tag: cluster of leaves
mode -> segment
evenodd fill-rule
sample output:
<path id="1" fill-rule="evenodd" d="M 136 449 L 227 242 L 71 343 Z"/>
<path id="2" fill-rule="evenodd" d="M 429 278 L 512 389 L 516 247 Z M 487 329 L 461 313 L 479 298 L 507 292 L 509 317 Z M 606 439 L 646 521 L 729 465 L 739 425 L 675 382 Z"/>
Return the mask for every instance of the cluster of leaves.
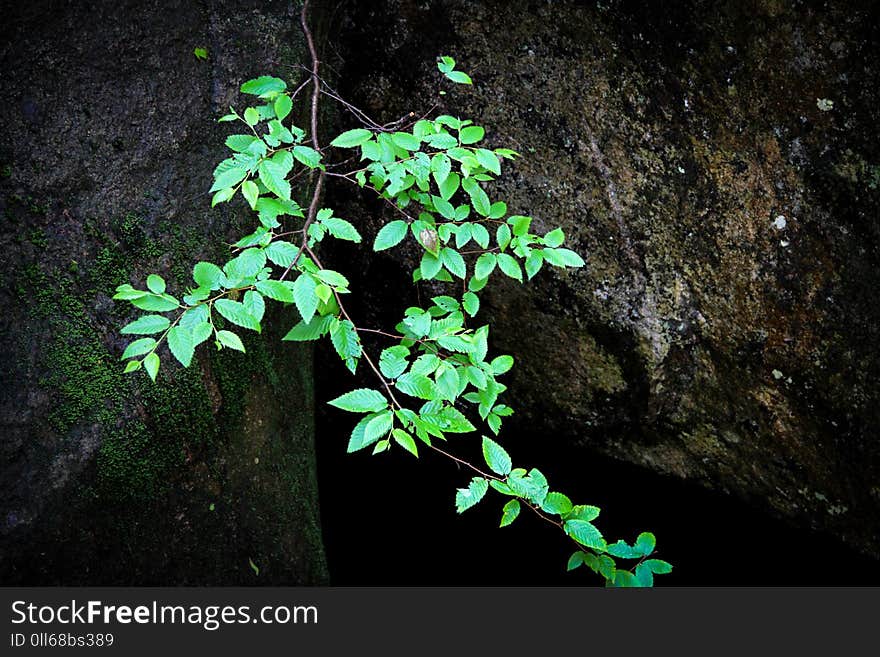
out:
<path id="1" fill-rule="evenodd" d="M 240 114 L 233 109 L 219 121 L 242 123 L 243 129 L 225 140 L 232 154 L 215 168 L 212 205 L 231 201 L 239 192 L 258 220 L 253 231 L 235 243 L 233 257 L 222 265 L 202 261 L 193 266 L 193 284 L 180 299 L 167 293 L 165 281 L 156 274 L 148 276 L 145 289 L 121 285 L 114 296 L 148 312 L 123 328 L 121 333 L 141 336 L 125 348 L 126 371 L 144 370 L 155 381 L 160 365 L 159 347 L 164 343 L 182 366 L 189 366 L 199 345 L 210 340 L 219 349 L 245 350 L 239 329 L 260 332 L 267 300 L 296 305 L 301 319 L 283 338 L 301 342 L 328 337 L 340 358 L 353 374 L 365 358 L 379 381 L 377 388 L 357 388 L 329 402 L 335 407 L 361 415 L 349 438 L 349 453 L 371 447 L 375 455 L 397 446 L 418 457 L 420 449 L 433 449 L 452 435 L 476 433 L 479 420 L 496 436 L 513 409 L 498 400 L 507 387 L 498 380 L 513 367 L 511 355 L 489 356 L 489 326 L 476 326 L 481 291 L 496 271 L 521 283 L 535 276 L 545 263 L 561 269 L 585 264 L 577 253 L 563 246 L 566 237 L 559 227 L 541 236 L 532 232 L 532 218 L 508 213 L 506 202 L 491 198 L 489 185 L 502 171 L 502 162 L 519 156 L 513 149 L 483 147 L 484 128 L 447 114 L 418 120 L 405 130 L 387 131 L 359 127 L 341 133 L 330 145 L 359 155 L 362 167 L 334 176 L 370 190 L 393 206 L 400 216 L 384 225 L 374 239 L 373 250 L 384 251 L 410 239 L 422 251 L 413 281 L 432 281 L 435 288 L 446 284 L 449 293 L 432 297 L 429 307 L 411 306 L 392 332 L 356 327 L 344 309 L 343 299 L 351 287 L 343 273 L 322 267 L 314 248 L 327 237 L 361 243 L 357 228 L 328 208 L 304 210 L 292 196 L 291 178 L 304 171 L 327 176 L 326 152 L 307 145 L 305 131 L 289 122 L 294 100 L 282 79 L 265 76 L 246 82 L 240 90 L 259 101 Z M 569 562 L 569 570 L 585 564 L 613 586 L 651 586 L 654 575 L 670 571 L 668 563 L 648 558 L 654 547 L 653 535 L 642 533 L 632 546 L 620 541 L 609 545 L 594 524 L 599 508 L 573 504 L 563 493 L 551 492 L 542 472 L 513 467 L 507 452 L 495 440 L 482 436 L 483 455 L 492 475 L 470 465 L 479 474 L 455 494 L 455 506 L 460 513 L 479 503 L 491 488 L 510 499 L 503 505 L 501 527 L 512 524 L 524 505 L 563 530 L 579 547 Z M 393 343 L 380 351 L 376 365 L 360 339 L 365 330 Z M 472 84 L 451 58 L 441 57 L 437 69 L 455 83 Z M 622 568 L 614 559 L 635 560 L 633 568 Z"/>

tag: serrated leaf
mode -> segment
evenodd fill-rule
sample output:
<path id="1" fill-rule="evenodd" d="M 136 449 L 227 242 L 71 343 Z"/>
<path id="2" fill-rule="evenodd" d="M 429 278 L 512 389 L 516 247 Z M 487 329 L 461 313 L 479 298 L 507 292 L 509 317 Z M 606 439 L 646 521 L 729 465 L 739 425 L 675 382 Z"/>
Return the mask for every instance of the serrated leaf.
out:
<path id="1" fill-rule="evenodd" d="M 299 248 L 288 242 L 280 241 L 274 241 L 264 250 L 267 257 L 275 264 L 279 266 L 286 267 L 291 266 L 299 253 Z"/>
<path id="2" fill-rule="evenodd" d="M 247 201 L 252 209 L 255 209 L 259 196 L 259 188 L 252 180 L 247 180 L 242 183 L 241 191 Z"/>
<path id="3" fill-rule="evenodd" d="M 224 278 L 223 272 L 217 265 L 207 262 L 199 262 L 194 266 L 193 273 L 193 279 L 199 286 L 213 290 L 219 289 L 222 285 Z"/>
<path id="4" fill-rule="evenodd" d="M 469 126 L 462 129 L 459 133 L 459 137 L 462 144 L 472 144 L 478 142 L 484 138 L 485 132 L 483 128 L 479 126 Z"/>
<path id="5" fill-rule="evenodd" d="M 579 567 L 584 564 L 584 552 L 579 551 L 572 554 L 569 559 L 567 563 L 566 570 L 571 571 Z"/>
<path id="6" fill-rule="evenodd" d="M 160 361 L 159 356 L 154 352 L 150 352 L 143 361 L 143 366 L 151 379 L 154 383 L 160 366 Z"/>
<path id="7" fill-rule="evenodd" d="M 464 279 L 466 275 L 466 265 L 462 256 L 456 251 L 449 247 L 444 247 L 440 253 L 440 259 L 444 267 L 451 273 L 459 278 Z"/>
<path id="8" fill-rule="evenodd" d="M 601 551 L 605 551 L 607 545 L 600 532 L 596 527 L 589 522 L 580 520 L 567 520 L 564 525 L 565 532 L 579 543 L 594 550 Z"/>
<path id="9" fill-rule="evenodd" d="M 310 323 L 299 322 L 281 339 L 287 341 L 306 341 L 318 339 L 324 335 L 329 329 L 330 322 L 333 318 L 329 316 L 325 317 L 315 316 Z"/>
<path id="10" fill-rule="evenodd" d="M 647 559 L 641 564 L 651 569 L 654 574 L 668 574 L 672 572 L 673 566 L 665 561 L 657 559 Z"/>
<path id="11" fill-rule="evenodd" d="M 294 301 L 294 294 L 290 287 L 283 281 L 271 280 L 258 281 L 255 285 L 257 290 L 268 298 L 285 303 L 290 303 Z"/>
<path id="12" fill-rule="evenodd" d="M 557 228 L 545 234 L 542 240 L 543 244 L 548 247 L 553 248 L 561 246 L 564 241 L 564 233 L 562 228 Z"/>
<path id="13" fill-rule="evenodd" d="M 641 556 L 646 556 L 652 553 L 656 545 L 656 539 L 653 533 L 647 532 L 642 532 L 637 538 L 633 547 L 635 551 L 639 552 Z"/>
<path id="14" fill-rule="evenodd" d="M 600 509 L 597 507 L 589 505 L 575 505 L 566 514 L 566 520 L 575 519 L 589 521 L 595 520 L 600 514 Z"/>
<path id="15" fill-rule="evenodd" d="M 140 309 L 155 312 L 165 312 L 177 309 L 179 305 L 177 301 L 172 297 L 166 294 L 160 295 L 146 293 L 145 295 L 131 300 L 131 304 Z"/>
<path id="16" fill-rule="evenodd" d="M 156 294 L 163 294 L 167 288 L 164 280 L 161 276 L 154 274 L 150 274 L 147 278 L 147 286 L 150 291 Z"/>
<path id="17" fill-rule="evenodd" d="M 501 355 L 491 361 L 490 366 L 495 375 L 501 375 L 509 371 L 512 367 L 514 363 L 513 357 L 509 355 Z"/>
<path id="18" fill-rule="evenodd" d="M 502 517 L 499 527 L 504 527 L 513 523 L 519 515 L 521 509 L 520 502 L 515 499 L 509 501 L 504 505 Z"/>
<path id="19" fill-rule="evenodd" d="M 286 90 L 286 83 L 282 80 L 276 77 L 268 76 L 262 76 L 245 82 L 241 87 L 241 92 L 247 94 L 261 96 L 268 93 L 279 93 Z"/>
<path id="20" fill-rule="evenodd" d="M 387 348 L 381 352 L 379 362 L 379 367 L 382 374 L 389 379 L 395 379 L 403 373 L 407 369 L 408 363 L 409 350 L 406 346 L 398 345 Z"/>
<path id="21" fill-rule="evenodd" d="M 194 350 L 193 337 L 190 331 L 180 326 L 174 326 L 169 331 L 167 335 L 167 340 L 169 349 L 174 356 L 184 367 L 188 367 L 194 355 Z"/>
<path id="22" fill-rule="evenodd" d="M 542 503 L 541 508 L 546 512 L 563 516 L 569 513 L 573 507 L 570 499 L 564 494 L 556 492 L 549 492 Z"/>
<path id="23" fill-rule="evenodd" d="M 344 132 L 331 141 L 330 145 L 335 147 L 344 148 L 353 148 L 360 145 L 372 138 L 372 133 L 368 130 L 361 128 L 357 128 Z"/>
<path id="24" fill-rule="evenodd" d="M 147 335 L 161 332 L 167 329 L 171 322 L 166 317 L 157 315 L 147 315 L 141 317 L 120 329 L 120 334 L 128 334 Z"/>
<path id="25" fill-rule="evenodd" d="M 332 217 L 321 221 L 321 224 L 325 226 L 334 238 L 351 241 L 356 243 L 360 243 L 362 239 L 360 234 L 352 224 L 341 218 Z"/>
<path id="26" fill-rule="evenodd" d="M 282 199 L 287 201 L 291 200 L 291 190 L 290 183 L 285 179 L 286 173 L 282 167 L 276 163 L 270 160 L 265 160 L 259 164 L 258 172 L 260 180 L 268 190 Z"/>
<path id="27" fill-rule="evenodd" d="M 462 297 L 462 306 L 469 316 L 473 317 L 478 313 L 480 305 L 479 298 L 472 292 L 466 292 Z"/>
<path id="28" fill-rule="evenodd" d="M 219 330 L 217 333 L 217 340 L 224 346 L 241 352 L 245 352 L 245 348 L 239 336 L 232 332 L 227 330 Z"/>
<path id="29" fill-rule="evenodd" d="M 408 151 L 415 151 L 419 150 L 421 143 L 420 139 L 412 134 L 404 132 L 396 132 L 391 135 L 392 142 L 397 146 Z"/>
<path id="30" fill-rule="evenodd" d="M 506 476 L 511 472 L 512 464 L 509 454 L 499 444 L 484 435 L 482 441 L 482 452 L 487 465 L 494 472 L 502 476 Z"/>
<path id="31" fill-rule="evenodd" d="M 427 376 L 420 374 L 407 373 L 402 375 L 396 380 L 395 385 L 400 391 L 410 396 L 426 400 L 432 400 L 437 398 L 439 394 L 435 385 Z"/>
<path id="32" fill-rule="evenodd" d="M 293 148 L 293 157 L 298 161 L 310 168 L 319 168 L 321 161 L 321 154 L 312 148 L 304 145 L 298 145 Z"/>
<path id="33" fill-rule="evenodd" d="M 495 153 L 489 150 L 480 148 L 475 151 L 475 156 L 482 167 L 500 176 L 501 170 L 500 162 Z"/>
<path id="34" fill-rule="evenodd" d="M 388 402 L 385 396 L 380 392 L 376 390 L 367 388 L 361 388 L 349 392 L 328 402 L 329 405 L 351 412 L 377 412 L 387 408 Z"/>
<path id="35" fill-rule="evenodd" d="M 523 282 L 522 272 L 516 259 L 505 253 L 499 253 L 497 256 L 497 263 L 502 272 L 508 276 L 520 282 Z"/>
<path id="36" fill-rule="evenodd" d="M 391 432 L 395 442 L 415 456 L 418 457 L 418 452 L 416 444 L 412 437 L 404 431 L 399 429 L 395 429 Z"/>
<path id="37" fill-rule="evenodd" d="M 316 311 L 319 303 L 319 299 L 315 290 L 317 283 L 311 275 L 303 273 L 296 280 L 293 284 L 293 299 L 304 322 L 310 322 Z"/>
<path id="38" fill-rule="evenodd" d="M 478 257 L 475 266 L 474 276 L 478 279 L 486 280 L 494 269 L 497 263 L 497 259 L 495 253 L 484 253 Z"/>
<path id="39" fill-rule="evenodd" d="M 545 260 L 551 264 L 558 267 L 574 267 L 576 268 L 584 266 L 585 262 L 576 252 L 563 248 L 546 248 L 541 251 Z"/>
<path id="40" fill-rule="evenodd" d="M 143 355 L 152 350 L 157 344 L 156 340 L 152 338 L 141 338 L 134 341 L 128 345 L 121 356 L 121 360 L 127 359 Z"/>
<path id="41" fill-rule="evenodd" d="M 215 308 L 219 314 L 232 323 L 247 329 L 253 330 L 259 333 L 261 329 L 259 321 L 249 313 L 242 303 L 237 302 L 227 299 L 219 299 L 213 303 Z"/>
<path id="42" fill-rule="evenodd" d="M 292 99 L 286 94 L 282 94 L 277 97 L 274 104 L 274 108 L 275 114 L 279 120 L 282 120 L 288 116 L 292 109 Z"/>
<path id="43" fill-rule="evenodd" d="M 458 513 L 462 513 L 466 510 L 473 507 L 482 500 L 488 489 L 488 483 L 486 479 L 481 477 L 473 477 L 467 489 L 458 489 L 456 495 L 456 509 Z"/>
<path id="44" fill-rule="evenodd" d="M 393 247 L 402 241 L 406 235 L 408 226 L 406 222 L 402 220 L 394 220 L 382 227 L 376 236 L 373 247 L 374 251 L 381 251 Z"/>

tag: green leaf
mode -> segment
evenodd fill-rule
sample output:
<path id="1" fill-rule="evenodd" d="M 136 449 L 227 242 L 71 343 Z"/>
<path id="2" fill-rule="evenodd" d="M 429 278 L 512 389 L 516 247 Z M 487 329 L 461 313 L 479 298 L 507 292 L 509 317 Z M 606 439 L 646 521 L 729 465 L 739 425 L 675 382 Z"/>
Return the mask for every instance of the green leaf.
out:
<path id="1" fill-rule="evenodd" d="M 360 243 L 362 239 L 360 234 L 352 224 L 341 218 L 332 217 L 321 221 L 322 225 L 326 226 L 331 235 L 335 238 Z"/>
<path id="2" fill-rule="evenodd" d="M 361 388 L 349 392 L 329 402 L 330 405 L 345 411 L 354 412 L 377 412 L 387 408 L 388 402 L 385 396 L 377 390 L 365 388 Z"/>
<path id="3" fill-rule="evenodd" d="M 145 354 L 151 351 L 157 344 L 156 340 L 152 338 L 141 338 L 134 341 L 128 345 L 121 356 L 121 360 L 124 360 Z"/>
<path id="4" fill-rule="evenodd" d="M 454 69 L 455 65 L 455 60 L 451 57 L 445 56 L 438 57 L 437 65 L 440 72 L 445 74 L 450 72 Z"/>
<path id="5" fill-rule="evenodd" d="M 412 437 L 404 431 L 399 429 L 395 429 L 391 432 L 395 442 L 415 456 L 418 457 L 418 452 L 416 444 Z"/>
<path id="6" fill-rule="evenodd" d="M 607 552 L 615 557 L 627 559 L 634 559 L 639 558 L 642 556 L 640 552 L 635 550 L 623 541 L 621 539 L 615 543 L 608 546 L 607 548 Z"/>
<path id="7" fill-rule="evenodd" d="M 665 561 L 656 559 L 649 559 L 642 562 L 643 566 L 650 568 L 653 573 L 658 574 L 667 574 L 671 573 L 673 568 L 672 565 Z"/>
<path id="8" fill-rule="evenodd" d="M 214 194 L 212 198 L 211 205 L 212 208 L 221 203 L 228 201 L 235 194 L 235 189 L 229 188 L 221 189 Z"/>
<path id="9" fill-rule="evenodd" d="M 474 317 L 478 312 L 480 304 L 479 299 L 473 292 L 466 292 L 462 297 L 462 306 L 469 316 Z"/>
<path id="10" fill-rule="evenodd" d="M 166 317 L 157 315 L 146 315 L 123 327 L 120 331 L 121 334 L 132 334 L 145 335 L 158 333 L 167 329 L 171 322 Z"/>
<path id="11" fill-rule="evenodd" d="M 543 254 L 537 250 L 533 250 L 526 259 L 524 268 L 528 279 L 531 280 L 541 268 L 543 263 Z"/>
<path id="12" fill-rule="evenodd" d="M 188 330 L 179 326 L 174 326 L 169 331 L 167 335 L 167 340 L 169 349 L 176 359 L 185 367 L 189 366 L 194 354 L 193 334 Z"/>
<path id="13" fill-rule="evenodd" d="M 542 503 L 541 508 L 546 512 L 563 516 L 567 514 L 573 507 L 570 499 L 564 494 L 556 492 L 549 492 Z"/>
<path id="14" fill-rule="evenodd" d="M 289 285 L 283 281 L 269 280 L 259 281 L 255 284 L 257 290 L 262 294 L 274 300 L 286 303 L 294 302 L 294 294 Z"/>
<path id="15" fill-rule="evenodd" d="M 304 322 L 310 322 L 316 311 L 319 303 L 319 299 L 316 293 L 317 282 L 310 274 L 302 273 L 293 284 L 293 288 L 292 292 L 296 306 Z"/>
<path id="16" fill-rule="evenodd" d="M 395 379 L 403 373 L 407 369 L 408 363 L 409 350 L 406 346 L 398 345 L 387 348 L 381 352 L 379 362 L 379 367 L 382 374 L 389 379 Z"/>
<path id="17" fill-rule="evenodd" d="M 466 265 L 462 256 L 455 250 L 449 247 L 444 247 L 440 253 L 440 259 L 443 265 L 446 269 L 459 278 L 464 279 L 466 275 Z"/>
<path id="18" fill-rule="evenodd" d="M 638 535 L 633 548 L 643 556 L 646 556 L 652 553 L 656 545 L 656 538 L 651 532 L 644 532 Z"/>
<path id="19" fill-rule="evenodd" d="M 288 116 L 292 109 L 292 99 L 286 94 L 282 94 L 277 97 L 274 104 L 274 110 L 276 115 L 279 120 L 282 120 Z"/>
<path id="20" fill-rule="evenodd" d="M 371 131 L 361 128 L 357 128 L 344 132 L 335 138 L 329 145 L 341 148 L 353 148 L 359 146 L 370 139 L 372 135 Z"/>
<path id="21" fill-rule="evenodd" d="M 312 148 L 304 145 L 298 145 L 293 148 L 293 154 L 294 158 L 309 168 L 317 168 L 320 166 L 321 158 L 321 154 Z"/>
<path id="22" fill-rule="evenodd" d="M 215 290 L 220 288 L 224 279 L 224 275 L 220 267 L 212 263 L 206 262 L 199 262 L 194 266 L 193 273 L 193 280 L 201 287 Z"/>
<path id="23" fill-rule="evenodd" d="M 553 248 L 561 246 L 564 241 L 564 233 L 561 228 L 557 228 L 547 233 L 543 238 L 542 241 L 545 246 Z"/>
<path id="24" fill-rule="evenodd" d="M 252 209 L 256 209 L 256 204 L 259 197 L 259 188 L 252 180 L 247 180 L 242 183 L 241 191 L 247 201 Z"/>
<path id="25" fill-rule="evenodd" d="M 155 274 L 150 274 L 147 278 L 147 286 L 150 291 L 156 294 L 163 294 L 166 289 L 166 285 L 164 280 L 162 277 Z"/>
<path id="26" fill-rule="evenodd" d="M 485 495 L 488 489 L 488 483 L 486 479 L 481 477 L 473 477 L 467 489 L 458 489 L 455 498 L 457 512 L 461 513 L 479 503 Z"/>
<path id="27" fill-rule="evenodd" d="M 482 167 L 500 176 L 501 170 L 500 161 L 493 151 L 485 149 L 477 149 L 475 153 L 476 158 Z"/>
<path id="28" fill-rule="evenodd" d="M 482 127 L 476 126 L 470 126 L 460 130 L 459 137 L 462 144 L 472 144 L 478 142 L 484 138 L 485 131 Z"/>
<path id="29" fill-rule="evenodd" d="M 238 351 L 245 352 L 245 348 L 239 336 L 232 332 L 227 330 L 219 330 L 217 333 L 217 340 L 225 347 L 231 348 Z"/>
<path id="30" fill-rule="evenodd" d="M 285 91 L 287 87 L 285 82 L 278 78 L 270 76 L 263 76 L 250 80 L 241 85 L 241 92 L 247 94 L 260 96 L 271 93 L 279 93 Z"/>
<path id="31" fill-rule="evenodd" d="M 502 253 L 497 254 L 497 263 L 502 272 L 508 276 L 523 283 L 522 273 L 518 261 L 508 254 Z"/>
<path id="32" fill-rule="evenodd" d="M 154 312 L 164 312 L 177 309 L 179 305 L 173 298 L 166 294 L 161 295 L 149 294 L 131 300 L 132 305 L 139 309 Z"/>
<path id="33" fill-rule="evenodd" d="M 423 255 L 419 267 L 423 279 L 428 280 L 432 279 L 439 273 L 443 266 L 442 260 L 431 253 L 426 251 Z"/>
<path id="34" fill-rule="evenodd" d="M 447 78 L 456 83 L 463 84 L 472 84 L 471 78 L 465 73 L 461 71 L 451 71 L 444 74 Z"/>
<path id="35" fill-rule="evenodd" d="M 560 267 L 571 267 L 578 268 L 584 266 L 585 262 L 576 252 L 563 248 L 550 249 L 546 248 L 541 251 L 546 261 L 555 266 Z"/>
<path id="36" fill-rule="evenodd" d="M 474 223 L 471 228 L 473 238 L 483 249 L 487 248 L 490 240 L 489 234 L 486 228 L 482 224 Z"/>
<path id="37" fill-rule="evenodd" d="M 438 398 L 438 392 L 434 383 L 426 376 L 421 374 L 407 373 L 399 377 L 395 383 L 395 387 L 407 395 L 426 400 L 432 400 Z"/>
<path id="38" fill-rule="evenodd" d="M 503 250 L 508 246 L 511 240 L 511 232 L 509 226 L 506 224 L 502 224 L 497 228 L 496 233 L 496 240 L 500 249 Z"/>
<path id="39" fill-rule="evenodd" d="M 579 567 L 584 564 L 584 552 L 579 551 L 572 554 L 567 563 L 566 567 L 567 571 L 571 571 Z"/>
<path id="40" fill-rule="evenodd" d="M 640 584 L 636 577 L 630 572 L 626 570 L 617 570 L 613 581 L 611 585 L 618 588 L 626 588 L 639 587 Z"/>
<path id="41" fill-rule="evenodd" d="M 274 241 L 265 250 L 266 257 L 278 266 L 286 267 L 291 266 L 299 253 L 299 248 L 288 242 L 280 241 Z"/>
<path id="42" fill-rule="evenodd" d="M 319 279 L 334 288 L 339 289 L 347 289 L 349 285 L 349 282 L 345 276 L 333 270 L 327 270 L 326 269 L 315 272 Z"/>
<path id="43" fill-rule="evenodd" d="M 600 515 L 600 510 L 598 507 L 587 505 L 575 505 L 565 515 L 566 520 L 576 519 L 580 520 L 589 521 L 595 520 Z"/>
<path id="44" fill-rule="evenodd" d="M 250 107 L 245 110 L 244 115 L 245 122 L 250 126 L 253 126 L 260 122 L 260 115 L 257 109 Z"/>
<path id="45" fill-rule="evenodd" d="M 282 199 L 289 201 L 291 200 L 291 190 L 290 183 L 285 179 L 286 173 L 280 165 L 270 160 L 264 160 L 259 166 L 258 171 L 260 180 L 268 190 Z"/>
<path id="46" fill-rule="evenodd" d="M 227 299 L 219 299 L 213 303 L 215 308 L 225 319 L 237 325 L 260 333 L 261 329 L 259 321 L 246 309 L 242 303 L 237 302 Z"/>
<path id="47" fill-rule="evenodd" d="M 202 47 L 197 47 L 192 51 L 195 57 L 200 60 L 206 60 L 208 56 L 208 52 L 206 48 Z"/>
<path id="48" fill-rule="evenodd" d="M 478 279 L 486 280 L 496 266 L 497 260 L 495 253 L 484 253 L 477 258 L 474 275 Z"/>
<path id="49" fill-rule="evenodd" d="M 515 499 L 507 501 L 503 508 L 502 518 L 499 526 L 504 527 L 513 523 L 519 515 L 521 509 L 520 502 Z"/>
<path id="50" fill-rule="evenodd" d="M 407 223 L 402 220 L 394 220 L 382 227 L 376 236 L 373 247 L 374 251 L 381 251 L 393 247 L 403 240 L 407 232 Z"/>
<path id="51" fill-rule="evenodd" d="M 490 365 L 494 374 L 497 375 L 501 375 L 509 371 L 512 367 L 514 363 L 513 357 L 509 355 L 503 355 L 497 357 L 491 361 Z"/>
<path id="52" fill-rule="evenodd" d="M 392 141 L 395 145 L 408 151 L 415 151 L 419 150 L 421 143 L 420 139 L 412 134 L 404 132 L 394 132 L 391 136 Z"/>
<path id="53" fill-rule="evenodd" d="M 135 371 L 139 369 L 142 365 L 141 361 L 136 360 L 132 360 L 127 363 L 124 369 L 124 373 L 130 373 Z"/>
<path id="54" fill-rule="evenodd" d="M 392 410 L 386 410 L 371 419 L 365 426 L 363 439 L 364 447 L 387 435 L 391 431 L 394 416 Z"/>
<path id="55" fill-rule="evenodd" d="M 482 441 L 482 452 L 487 465 L 494 472 L 502 476 L 507 476 L 510 472 L 512 467 L 512 463 L 509 455 L 499 444 L 484 435 Z"/>
<path id="56" fill-rule="evenodd" d="M 154 352 L 149 353 L 143 361 L 144 368 L 152 380 L 155 382 L 160 365 L 160 361 L 159 356 Z"/>
<path id="57" fill-rule="evenodd" d="M 323 317 L 315 316 L 310 323 L 299 322 L 281 339 L 287 341 L 306 341 L 318 339 L 328 332 L 332 317 Z"/>
<path id="58" fill-rule="evenodd" d="M 598 529 L 589 522 L 580 520 L 567 520 L 564 525 L 565 532 L 579 543 L 585 546 L 598 551 L 605 551 L 606 547 L 606 543 Z"/>
<path id="59" fill-rule="evenodd" d="M 230 158 L 221 162 L 213 171 L 214 182 L 209 191 L 212 192 L 234 187 L 248 175 L 248 168 L 236 159 Z M 225 200 L 228 200 L 234 192 L 234 189 Z"/>
<path id="60" fill-rule="evenodd" d="M 343 360 L 347 360 L 351 358 L 358 358 L 361 354 L 361 348 L 357 333 L 352 323 L 346 319 L 342 321 L 331 322 L 330 329 L 331 341 L 337 353 Z"/>

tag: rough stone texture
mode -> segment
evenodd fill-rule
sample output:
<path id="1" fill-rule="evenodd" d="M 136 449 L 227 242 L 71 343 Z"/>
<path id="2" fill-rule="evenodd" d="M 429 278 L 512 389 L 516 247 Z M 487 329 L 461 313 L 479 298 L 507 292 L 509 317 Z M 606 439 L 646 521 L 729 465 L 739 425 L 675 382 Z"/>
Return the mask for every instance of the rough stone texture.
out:
<path id="1" fill-rule="evenodd" d="M 560 225 L 589 264 L 577 272 L 544 271 L 525 289 L 509 281 L 492 285 L 484 305 L 499 351 L 513 351 L 518 359 L 509 394 L 518 410 L 518 426 L 735 494 L 796 523 L 836 533 L 863 551 L 876 555 L 880 524 L 880 450 L 877 443 L 878 395 L 878 205 L 880 170 L 878 130 L 877 22 L 856 3 L 775 2 L 488 2 L 391 0 L 361 5 L 349 15 L 349 48 L 344 75 L 353 101 L 384 120 L 429 107 L 436 97 L 435 54 L 451 53 L 476 81 L 474 89 L 458 87 L 440 99 L 441 109 L 487 125 L 487 144 L 513 147 L 524 155 L 492 189 L 493 199 L 507 199 L 512 213 L 532 214 L 539 232 Z M 357 219 L 376 228 L 394 213 L 378 204 Z M 403 303 L 390 288 L 374 299 L 377 309 Z"/>
<path id="2" fill-rule="evenodd" d="M 247 342 L 248 356 L 200 350 L 197 365 L 185 371 L 164 361 L 158 385 L 151 385 L 142 374 L 122 376 L 119 357 L 127 341 L 117 330 L 134 316 L 128 305 L 110 301 L 119 283 L 141 283 L 148 271 L 164 274 L 172 291 L 184 288 L 195 260 L 223 258 L 223 244 L 248 220 L 239 208 L 210 210 L 211 170 L 222 154 L 226 127 L 213 121 L 230 103 L 240 104 L 239 83 L 264 71 L 291 76 L 303 50 L 297 8 L 288 2 L 238 2 L 182 3 L 153 0 L 142 3 L 29 2 L 3 8 L 0 166 L 0 209 L 2 220 L 0 390 L 0 580 L 7 584 L 319 584 L 327 578 L 319 521 L 314 455 L 311 352 L 278 341 L 292 317 L 278 316 L 270 335 Z M 193 48 L 207 47 L 208 61 L 197 60 Z"/>

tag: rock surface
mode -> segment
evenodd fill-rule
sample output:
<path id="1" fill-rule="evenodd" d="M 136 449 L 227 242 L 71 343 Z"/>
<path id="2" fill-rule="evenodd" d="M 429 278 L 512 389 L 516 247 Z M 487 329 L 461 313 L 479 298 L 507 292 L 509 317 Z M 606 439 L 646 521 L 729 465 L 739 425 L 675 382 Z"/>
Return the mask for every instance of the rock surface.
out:
<path id="1" fill-rule="evenodd" d="M 141 284 L 149 271 L 164 275 L 173 291 L 183 289 L 194 261 L 223 258 L 223 245 L 248 218 L 240 210 L 210 210 L 211 171 L 222 155 L 226 128 L 214 121 L 231 104 L 241 104 L 237 85 L 254 74 L 290 74 L 304 52 L 295 7 L 289 2 L 179 3 L 152 0 L 142 3 L 99 2 L 78 4 L 38 1 L 5 7 L 3 22 L 0 163 L 0 210 L 3 214 L 0 302 L 4 310 L 0 323 L 0 467 L 0 579 L 6 584 L 319 584 L 328 581 L 319 521 L 314 453 L 311 351 L 278 341 L 293 317 L 279 315 L 268 338 L 247 342 L 248 356 L 199 350 L 198 364 L 186 371 L 165 361 L 157 386 L 142 376 L 122 375 L 119 358 L 126 341 L 117 330 L 132 318 L 130 308 L 109 299 L 119 283 Z M 194 57 L 196 47 L 207 48 L 207 61 Z"/>
<path id="2" fill-rule="evenodd" d="M 487 290 L 483 316 L 494 325 L 495 347 L 518 358 L 508 393 L 521 431 L 570 442 L 744 498 L 799 525 L 824 530 L 875 556 L 880 525 L 880 450 L 875 433 L 880 420 L 878 283 L 878 207 L 880 172 L 878 113 L 877 23 L 857 3 L 703 2 L 666 3 L 533 1 L 393 0 L 359 5 L 348 14 L 344 76 L 351 100 L 384 121 L 441 102 L 440 109 L 486 125 L 488 145 L 514 147 L 524 156 L 506 170 L 490 196 L 508 201 L 511 213 L 531 214 L 539 230 L 563 226 L 571 246 L 587 258 L 587 267 L 576 272 L 542 271 L 525 289 L 508 280 Z M 438 99 L 434 55 L 450 53 L 475 80 L 474 88 L 457 87 Z M 380 203 L 364 214 L 352 203 L 345 210 L 375 230 L 392 216 Z M 400 293 L 388 288 L 371 299 L 377 316 L 399 311 Z"/>

